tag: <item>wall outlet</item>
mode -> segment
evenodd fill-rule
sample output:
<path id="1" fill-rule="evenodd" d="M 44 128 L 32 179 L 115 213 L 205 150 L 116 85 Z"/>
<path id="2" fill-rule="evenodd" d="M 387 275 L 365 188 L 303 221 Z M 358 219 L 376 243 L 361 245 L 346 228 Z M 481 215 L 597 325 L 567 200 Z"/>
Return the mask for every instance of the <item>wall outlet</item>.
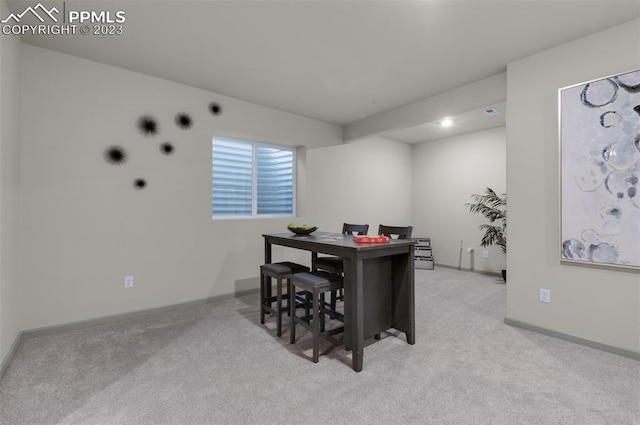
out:
<path id="1" fill-rule="evenodd" d="M 128 275 L 130 276 L 125 276 L 124 281 L 124 288 L 129 288 L 133 287 L 134 279 L 133 275 Z"/>
<path id="2" fill-rule="evenodd" d="M 550 303 L 550 290 L 548 289 L 541 289 L 543 288 L 540 289 L 539 298 L 540 302 L 546 303 Z"/>
<path id="3" fill-rule="evenodd" d="M 484 252 L 483 250 L 483 257 L 484 259 L 488 259 L 489 257 L 489 252 L 485 250 Z"/>

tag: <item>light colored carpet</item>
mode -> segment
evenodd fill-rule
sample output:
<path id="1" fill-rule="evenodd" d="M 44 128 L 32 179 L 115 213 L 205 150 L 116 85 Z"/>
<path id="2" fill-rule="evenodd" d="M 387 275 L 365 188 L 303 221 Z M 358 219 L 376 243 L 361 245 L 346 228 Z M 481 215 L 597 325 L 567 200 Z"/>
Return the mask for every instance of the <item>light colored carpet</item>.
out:
<path id="1" fill-rule="evenodd" d="M 310 362 L 311 346 L 308 332 L 298 327 L 298 343 L 289 345 L 287 327 L 282 337 L 277 339 L 272 318 L 265 326 L 259 324 L 257 294 L 177 310 L 23 341 L 0 384 L 0 424 L 93 424 L 97 425 L 222 424 L 335 424 L 534 425 L 640 425 L 640 362 L 526 331 L 503 324 L 506 288 L 499 278 L 438 267 L 434 270 L 416 270 L 416 345 L 407 345 L 404 335 L 385 333 L 380 341 L 367 341 L 363 372 L 357 373 L 350 368 L 351 355 L 340 347 L 340 336 L 322 344 L 319 364 Z"/>

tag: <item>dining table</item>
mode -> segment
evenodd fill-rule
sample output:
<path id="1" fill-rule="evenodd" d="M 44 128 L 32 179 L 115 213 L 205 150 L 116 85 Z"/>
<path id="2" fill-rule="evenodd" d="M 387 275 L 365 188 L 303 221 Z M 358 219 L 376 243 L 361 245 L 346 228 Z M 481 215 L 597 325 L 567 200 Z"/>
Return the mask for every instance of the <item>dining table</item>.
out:
<path id="1" fill-rule="evenodd" d="M 353 235 L 317 231 L 303 236 L 292 233 L 275 233 L 263 234 L 265 263 L 272 263 L 272 246 L 276 245 L 308 251 L 313 255 L 322 254 L 338 256 L 343 259 L 344 281 L 344 345 L 352 354 L 352 369 L 358 373 L 363 370 L 365 340 L 372 337 L 379 337 L 381 333 L 393 328 L 405 334 L 407 343 L 411 345 L 415 344 L 415 303 L 414 280 L 414 240 L 391 239 L 385 242 L 371 243 L 360 243 L 355 241 Z"/>

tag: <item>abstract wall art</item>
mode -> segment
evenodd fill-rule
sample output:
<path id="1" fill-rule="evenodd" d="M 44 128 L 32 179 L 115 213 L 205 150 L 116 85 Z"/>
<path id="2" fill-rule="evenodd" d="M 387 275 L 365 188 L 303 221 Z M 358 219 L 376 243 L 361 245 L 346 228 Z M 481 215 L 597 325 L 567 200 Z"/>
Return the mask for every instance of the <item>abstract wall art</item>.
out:
<path id="1" fill-rule="evenodd" d="M 222 111 L 222 106 L 215 102 L 211 102 L 209 105 L 209 109 L 212 114 L 215 115 L 220 115 Z"/>
<path id="2" fill-rule="evenodd" d="M 561 237 L 560 258 L 562 262 L 576 262 L 636 269 L 640 269 L 640 162 L 640 70 L 569 86 L 559 90 L 560 134 L 560 157 Z"/>
<path id="3" fill-rule="evenodd" d="M 152 115 L 145 114 L 139 116 L 135 123 L 137 129 L 144 137 L 154 137 L 159 135 L 160 129 L 160 122 Z M 129 153 L 123 146 L 115 145 L 111 145 L 104 149 L 102 156 L 105 161 L 110 165 L 119 166 L 125 164 L 129 159 Z M 175 124 L 179 129 L 188 130 L 194 126 L 194 120 L 190 114 L 183 112 L 178 112 L 174 117 Z M 176 144 L 172 142 L 166 141 L 159 145 L 160 154 L 167 156 L 171 156 L 175 154 L 176 150 Z M 147 180 L 143 178 L 136 178 L 131 185 L 136 189 L 141 191 L 150 185 Z M 217 116 L 222 113 L 222 106 L 216 102 L 209 102 L 208 109 L 212 115 Z M 209 137 L 208 144 L 212 140 Z M 210 134 L 213 134 L 213 127 Z"/>
<path id="4" fill-rule="evenodd" d="M 155 136 L 158 132 L 158 125 L 157 121 L 153 117 L 146 115 L 139 117 L 137 124 L 138 128 L 143 135 L 148 136 Z"/>
<path id="5" fill-rule="evenodd" d="M 107 147 L 104 151 L 103 156 L 107 163 L 114 165 L 122 165 L 127 161 L 128 157 L 127 151 L 121 146 L 114 145 Z"/>
<path id="6" fill-rule="evenodd" d="M 145 179 L 141 178 L 138 178 L 134 180 L 133 184 L 134 188 L 140 190 L 144 189 L 147 185 L 147 183 Z"/>
<path id="7" fill-rule="evenodd" d="M 174 146 L 170 143 L 167 142 L 160 145 L 160 150 L 162 154 L 167 155 L 171 155 L 174 151 L 175 150 Z"/>
<path id="8" fill-rule="evenodd" d="M 191 118 L 188 114 L 184 113 L 180 113 L 175 116 L 175 122 L 178 127 L 185 130 L 191 128 L 193 124 L 193 122 Z"/>

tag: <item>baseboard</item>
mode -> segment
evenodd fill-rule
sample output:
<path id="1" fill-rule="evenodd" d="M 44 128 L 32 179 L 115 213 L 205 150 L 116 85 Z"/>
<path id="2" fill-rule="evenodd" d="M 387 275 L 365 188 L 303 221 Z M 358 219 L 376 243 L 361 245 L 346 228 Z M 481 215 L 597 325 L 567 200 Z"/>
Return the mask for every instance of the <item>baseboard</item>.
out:
<path id="1" fill-rule="evenodd" d="M 19 332 L 10 348 L 8 352 L 0 364 L 0 379 L 2 379 L 18 348 L 24 339 L 24 331 Z"/>
<path id="2" fill-rule="evenodd" d="M 640 352 L 632 350 L 598 342 L 584 338 L 544 328 L 531 324 L 517 320 L 505 318 L 504 323 L 508 325 L 556 338 L 602 351 L 618 355 L 635 360 L 640 361 Z"/>
<path id="3" fill-rule="evenodd" d="M 457 266 L 453 266 L 436 263 L 435 262 L 434 266 L 447 268 L 454 269 L 467 272 L 477 273 L 479 274 L 493 276 L 502 277 L 501 273 L 471 269 L 467 268 L 458 268 Z"/>
<path id="4" fill-rule="evenodd" d="M 22 331 L 20 331 L 8 352 L 0 364 L 0 380 L 3 377 L 21 343 L 25 340 L 31 338 L 62 333 L 74 330 L 82 329 L 148 315 L 153 314 L 167 312 L 178 309 L 200 305 L 255 293 L 260 289 L 249 289 L 236 292 L 233 294 L 213 296 L 202 299 L 171 305 L 140 310 L 79 321 Z"/>

